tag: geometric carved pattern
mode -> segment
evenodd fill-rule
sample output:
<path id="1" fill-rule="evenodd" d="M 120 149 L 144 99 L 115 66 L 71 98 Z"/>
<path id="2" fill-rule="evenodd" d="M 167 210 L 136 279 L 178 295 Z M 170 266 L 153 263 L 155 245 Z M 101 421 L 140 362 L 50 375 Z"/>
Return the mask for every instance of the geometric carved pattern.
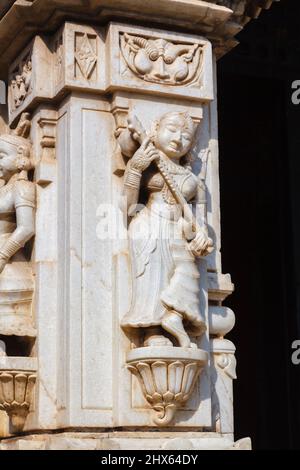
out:
<path id="1" fill-rule="evenodd" d="M 75 44 L 75 60 L 79 67 L 81 73 L 86 80 L 90 79 L 93 72 L 95 68 L 97 62 L 96 45 L 95 40 L 96 36 L 91 36 L 86 33 L 82 34 L 80 33 L 76 33 Z"/>

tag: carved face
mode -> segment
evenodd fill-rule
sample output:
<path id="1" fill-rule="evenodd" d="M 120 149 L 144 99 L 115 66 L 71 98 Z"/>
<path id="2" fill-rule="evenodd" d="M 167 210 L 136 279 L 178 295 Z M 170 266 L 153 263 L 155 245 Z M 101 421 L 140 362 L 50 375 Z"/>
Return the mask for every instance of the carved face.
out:
<path id="1" fill-rule="evenodd" d="M 170 158 L 179 159 L 188 153 L 191 147 L 193 141 L 194 131 L 189 120 L 185 115 L 178 113 L 169 113 L 163 117 L 159 123 L 155 139 L 155 146 Z"/>
<path id="2" fill-rule="evenodd" d="M 13 175 L 19 171 L 17 166 L 18 154 L 17 147 L 5 141 L 0 138 L 0 178 L 8 181 Z"/>
<path id="3" fill-rule="evenodd" d="M 161 39 L 149 39 L 125 34 L 122 39 L 122 50 L 125 60 L 132 71 L 145 80 L 150 82 L 167 84 L 172 85 L 182 85 L 190 82 L 194 80 L 199 69 L 200 57 L 200 46 L 197 44 L 177 44 Z"/>

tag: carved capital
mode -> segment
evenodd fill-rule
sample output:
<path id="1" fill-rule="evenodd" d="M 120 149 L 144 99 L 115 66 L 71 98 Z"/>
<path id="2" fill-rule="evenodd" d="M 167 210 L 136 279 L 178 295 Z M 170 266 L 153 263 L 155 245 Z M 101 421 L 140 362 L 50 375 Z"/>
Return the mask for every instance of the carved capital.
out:
<path id="1" fill-rule="evenodd" d="M 56 128 L 58 116 L 56 110 L 46 109 L 40 110 L 38 121 L 40 132 L 40 137 L 41 155 L 40 160 L 36 167 L 35 177 L 37 182 L 40 186 L 45 186 L 54 181 L 56 164 L 55 162 L 56 158 L 56 153 L 55 149 L 56 145 Z"/>
<path id="2" fill-rule="evenodd" d="M 4 357 L 0 357 L 0 410 L 6 412 L 11 420 L 13 432 L 19 432 L 23 430 L 27 416 L 29 412 L 33 397 L 33 391 L 36 380 L 36 360 L 32 358 Z"/>
<path id="3" fill-rule="evenodd" d="M 39 120 L 38 119 L 38 123 L 41 129 L 42 134 L 41 137 L 41 147 L 44 148 L 55 148 L 56 144 L 56 131 L 57 117 L 57 113 L 54 111 L 50 113 L 49 117 L 45 116 L 41 116 Z"/>

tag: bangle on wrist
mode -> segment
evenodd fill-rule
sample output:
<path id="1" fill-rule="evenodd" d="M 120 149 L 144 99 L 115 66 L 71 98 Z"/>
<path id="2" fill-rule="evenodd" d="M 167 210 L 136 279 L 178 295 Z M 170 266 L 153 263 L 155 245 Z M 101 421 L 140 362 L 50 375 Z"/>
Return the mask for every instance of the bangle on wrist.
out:
<path id="1" fill-rule="evenodd" d="M 137 170 L 131 168 L 126 172 L 125 177 L 124 185 L 135 188 L 139 188 L 140 184 L 141 177 L 141 173 Z"/>
<path id="2" fill-rule="evenodd" d="M 18 251 L 22 248 L 22 245 L 19 243 L 13 240 L 7 240 L 7 241 L 1 249 L 0 252 L 0 259 L 7 261 Z"/>

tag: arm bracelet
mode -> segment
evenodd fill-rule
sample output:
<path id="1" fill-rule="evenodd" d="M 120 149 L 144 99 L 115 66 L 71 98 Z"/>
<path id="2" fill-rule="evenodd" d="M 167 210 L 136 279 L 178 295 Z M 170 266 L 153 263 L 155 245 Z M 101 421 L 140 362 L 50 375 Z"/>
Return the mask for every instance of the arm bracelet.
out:
<path id="1" fill-rule="evenodd" d="M 3 246 L 0 251 L 0 259 L 3 259 L 7 261 L 18 251 L 22 248 L 22 245 L 19 243 L 11 239 L 8 239 Z"/>
<path id="2" fill-rule="evenodd" d="M 125 179 L 124 183 L 125 185 L 135 189 L 138 189 L 140 185 L 141 177 L 141 173 L 138 171 L 133 169 L 129 169 L 129 170 L 125 175 Z"/>

